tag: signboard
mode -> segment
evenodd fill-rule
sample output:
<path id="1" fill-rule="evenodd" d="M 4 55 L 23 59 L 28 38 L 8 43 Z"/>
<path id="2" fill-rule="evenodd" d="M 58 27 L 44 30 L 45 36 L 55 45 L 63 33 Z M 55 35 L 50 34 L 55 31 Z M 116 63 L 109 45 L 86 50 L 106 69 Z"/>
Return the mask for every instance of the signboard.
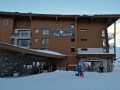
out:
<path id="1" fill-rule="evenodd" d="M 73 30 L 51 30 L 51 35 L 57 37 L 73 37 L 74 35 Z"/>

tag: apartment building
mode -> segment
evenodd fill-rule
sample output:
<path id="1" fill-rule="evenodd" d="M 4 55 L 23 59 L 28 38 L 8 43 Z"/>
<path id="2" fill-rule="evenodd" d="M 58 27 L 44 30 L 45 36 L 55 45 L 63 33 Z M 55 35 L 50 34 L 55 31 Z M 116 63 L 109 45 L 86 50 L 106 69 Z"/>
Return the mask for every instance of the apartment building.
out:
<path id="1" fill-rule="evenodd" d="M 18 53 L 21 52 L 23 53 L 18 55 L 26 55 L 27 52 L 27 54 L 39 57 L 50 58 L 50 60 L 52 56 L 54 64 L 59 65 L 60 63 L 61 68 L 65 70 L 75 70 L 77 65 L 77 64 L 81 63 L 84 68 L 85 71 L 98 71 L 98 67 L 102 65 L 103 66 L 104 66 L 106 72 L 111 71 L 112 71 L 113 65 L 113 61 L 115 60 L 116 56 L 116 48 L 115 50 L 116 44 L 116 21 L 120 18 L 119 14 L 98 15 L 62 15 L 42 14 L 24 13 L 14 12 L 0 12 L 0 43 L 1 41 L 0 48 L 2 51 L 7 50 L 6 52 L 10 51 Z M 110 53 L 109 50 L 110 46 L 109 41 L 110 39 L 114 39 L 114 42 L 112 47 L 114 48 L 114 53 Z M 111 24 L 114 24 L 114 31 L 112 35 L 110 36 L 107 29 Z M 51 51 L 53 51 L 56 53 L 47 53 Z M 1 62 L 5 59 L 1 57 Z M 40 54 L 36 51 L 41 50 Z M 65 60 L 62 60 L 56 61 L 61 58 Z M 39 60 L 39 62 L 44 62 L 43 60 Z M 42 52 L 43 51 L 47 51 L 46 53 Z M 32 58 L 33 61 L 36 58 Z M 60 54 L 55 54 L 58 53 Z M 2 57 L 2 53 L 1 56 Z"/>

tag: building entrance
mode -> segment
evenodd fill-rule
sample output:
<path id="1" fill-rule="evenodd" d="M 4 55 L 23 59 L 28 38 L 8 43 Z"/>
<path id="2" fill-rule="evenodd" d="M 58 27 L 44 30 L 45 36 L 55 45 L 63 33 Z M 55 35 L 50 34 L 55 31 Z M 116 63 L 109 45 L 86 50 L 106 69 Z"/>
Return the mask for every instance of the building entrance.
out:
<path id="1" fill-rule="evenodd" d="M 85 61 L 84 60 L 83 65 L 85 71 L 97 71 L 98 72 L 99 71 L 99 67 L 102 66 L 103 66 L 103 62 L 101 61 Z"/>

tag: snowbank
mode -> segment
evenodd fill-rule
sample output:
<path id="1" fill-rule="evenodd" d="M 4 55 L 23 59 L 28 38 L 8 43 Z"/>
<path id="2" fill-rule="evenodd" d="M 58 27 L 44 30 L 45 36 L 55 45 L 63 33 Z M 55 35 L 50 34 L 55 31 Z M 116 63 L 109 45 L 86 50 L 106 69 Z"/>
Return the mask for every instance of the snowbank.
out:
<path id="1" fill-rule="evenodd" d="M 57 71 L 49 73 L 44 73 L 36 75 L 24 77 L 16 78 L 0 78 L 0 90 L 118 90 L 120 89 L 119 85 L 120 79 L 120 72 L 105 73 L 89 72 L 85 72 L 85 77 L 83 78 L 79 78 L 81 77 L 75 76 L 75 73 L 77 72 L 69 71 Z"/>

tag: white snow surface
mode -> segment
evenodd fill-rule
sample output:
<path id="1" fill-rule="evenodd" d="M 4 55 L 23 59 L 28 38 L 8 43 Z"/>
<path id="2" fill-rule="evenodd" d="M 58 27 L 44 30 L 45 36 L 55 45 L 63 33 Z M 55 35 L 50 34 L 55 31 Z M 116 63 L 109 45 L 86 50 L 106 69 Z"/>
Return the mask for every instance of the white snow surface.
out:
<path id="1" fill-rule="evenodd" d="M 120 82 L 120 69 L 117 68 L 117 69 L 112 72 L 108 73 L 89 72 L 84 72 L 85 77 L 83 78 L 74 75 L 77 73 L 73 71 L 57 71 L 49 73 L 44 73 L 31 76 L 22 77 L 16 78 L 0 78 L 0 90 L 120 90 L 120 86 L 119 88 Z"/>
<path id="2" fill-rule="evenodd" d="M 42 53 L 50 54 L 54 55 L 65 56 L 65 55 L 54 51 L 46 50 L 40 50 L 32 49 L 28 49 L 30 50 Z"/>

